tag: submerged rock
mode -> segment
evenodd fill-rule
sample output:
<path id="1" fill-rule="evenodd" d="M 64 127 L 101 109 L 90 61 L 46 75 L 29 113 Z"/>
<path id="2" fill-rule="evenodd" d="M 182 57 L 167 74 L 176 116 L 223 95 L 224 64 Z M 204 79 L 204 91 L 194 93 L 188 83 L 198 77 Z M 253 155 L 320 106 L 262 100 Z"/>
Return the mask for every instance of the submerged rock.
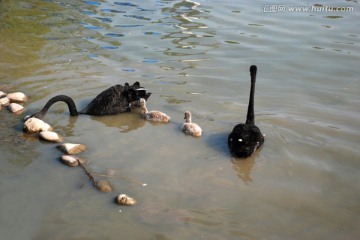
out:
<path id="1" fill-rule="evenodd" d="M 11 112 L 16 114 L 20 114 L 24 111 L 24 107 L 22 105 L 15 103 L 11 103 L 8 107 L 8 108 Z"/>
<path id="2" fill-rule="evenodd" d="M 63 138 L 58 134 L 56 132 L 48 131 L 41 131 L 39 134 L 39 138 L 47 141 L 54 142 L 62 142 Z"/>
<path id="3" fill-rule="evenodd" d="M 43 131 L 51 131 L 52 129 L 52 127 L 48 124 L 41 120 L 36 118 L 29 118 L 29 119 L 25 121 L 24 126 L 24 132 L 31 133 L 37 133 Z"/>
<path id="4" fill-rule="evenodd" d="M 74 155 L 72 154 L 77 154 L 86 150 L 87 147 L 85 145 L 81 144 L 68 143 L 64 143 L 57 146 L 57 148 L 61 151 L 67 154 Z"/>
<path id="5" fill-rule="evenodd" d="M 7 94 L 7 98 L 9 98 L 11 102 L 19 103 L 23 103 L 27 101 L 27 97 L 24 93 L 20 92 L 13 92 L 15 93 L 11 93 Z"/>
<path id="6" fill-rule="evenodd" d="M 109 182 L 105 180 L 100 180 L 96 182 L 96 186 L 99 191 L 104 192 L 111 192 L 112 190 L 112 188 Z"/>
<path id="7" fill-rule="evenodd" d="M 10 99 L 6 97 L 2 97 L 4 98 L 0 98 L 0 105 L 3 106 L 8 106 L 10 103 Z"/>
<path id="8" fill-rule="evenodd" d="M 125 194 L 120 194 L 115 198 L 115 202 L 120 205 L 129 205 L 127 206 L 134 205 L 136 202 L 136 200 L 130 197 Z"/>

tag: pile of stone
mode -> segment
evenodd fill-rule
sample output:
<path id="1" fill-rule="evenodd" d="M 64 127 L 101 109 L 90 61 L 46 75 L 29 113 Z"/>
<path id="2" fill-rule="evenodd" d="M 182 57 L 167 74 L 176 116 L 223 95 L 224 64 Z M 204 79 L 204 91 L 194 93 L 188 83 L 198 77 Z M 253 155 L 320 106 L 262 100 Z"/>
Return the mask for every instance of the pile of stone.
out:
<path id="1" fill-rule="evenodd" d="M 95 181 L 94 175 L 90 173 L 85 166 L 85 161 L 75 155 L 80 153 L 86 150 L 88 148 L 85 145 L 76 143 L 63 143 L 63 137 L 54 131 L 54 128 L 47 123 L 40 119 L 33 117 L 25 117 L 24 122 L 23 130 L 25 133 L 37 135 L 39 139 L 46 141 L 57 143 L 62 143 L 55 147 L 65 154 L 60 157 L 60 162 L 70 167 L 74 167 L 81 166 L 92 183 L 95 188 L 102 192 L 112 192 L 113 190 L 112 186 L 108 181 L 104 180 Z M 25 111 L 23 104 L 29 99 L 24 93 L 20 92 L 6 93 L 0 90 L 0 111 L 3 107 L 7 107 L 9 111 L 15 114 L 21 114 Z M 114 199 L 115 203 L 122 205 L 133 205 L 136 203 L 135 199 L 130 197 L 125 194 L 120 194 Z"/>
<path id="2" fill-rule="evenodd" d="M 0 110 L 4 107 L 8 107 L 8 109 L 12 112 L 16 114 L 20 114 L 23 113 L 24 109 L 24 108 L 21 104 L 25 103 L 26 102 L 28 98 L 27 97 L 24 93 L 20 92 L 6 93 L 2 91 L 0 91 Z"/>

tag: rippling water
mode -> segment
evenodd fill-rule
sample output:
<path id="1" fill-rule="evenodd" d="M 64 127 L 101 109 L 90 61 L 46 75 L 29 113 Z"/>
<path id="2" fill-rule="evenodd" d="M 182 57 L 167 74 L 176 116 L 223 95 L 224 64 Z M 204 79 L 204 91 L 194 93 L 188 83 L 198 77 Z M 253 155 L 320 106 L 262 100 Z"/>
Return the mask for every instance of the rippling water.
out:
<path id="1" fill-rule="evenodd" d="M 24 91 L 29 97 L 25 114 L 16 117 L 3 108 L 0 114 L 0 231 L 3 239 L 356 239 L 360 234 L 360 151 L 357 147 L 360 141 L 359 28 L 359 7 L 357 1 L 287 1 L 284 5 L 271 1 L 150 1 L 17 1 L 1 0 L 0 8 L 0 91 Z M 152 124 L 141 119 L 138 111 L 114 116 L 94 117 L 88 116 L 70 117 L 64 104 L 55 104 L 45 118 L 66 141 L 87 144 L 88 150 L 81 154 L 92 172 L 104 175 L 112 173 L 110 181 L 116 191 L 106 194 L 94 190 L 81 169 L 69 169 L 58 162 L 60 154 L 53 144 L 43 142 L 22 133 L 22 117 L 40 109 L 50 97 L 59 94 L 72 96 L 80 109 L 99 93 L 112 85 L 140 81 L 152 94 L 147 107 L 164 111 L 172 117 L 171 124 Z M 253 64 L 259 66 L 255 100 L 256 123 L 266 135 L 265 145 L 253 157 L 244 160 L 232 159 L 226 144 L 227 136 L 236 123 L 245 121 L 250 84 L 248 67 Z M 204 133 L 199 139 L 184 136 L 180 130 L 184 110 L 192 111 L 195 122 L 202 126 Z M 347 12 L 322 11 L 294 12 L 289 9 L 295 6 L 307 7 L 346 6 L 354 8 Z M 117 193 L 126 193 L 138 200 L 134 207 L 119 207 L 112 202 Z"/>

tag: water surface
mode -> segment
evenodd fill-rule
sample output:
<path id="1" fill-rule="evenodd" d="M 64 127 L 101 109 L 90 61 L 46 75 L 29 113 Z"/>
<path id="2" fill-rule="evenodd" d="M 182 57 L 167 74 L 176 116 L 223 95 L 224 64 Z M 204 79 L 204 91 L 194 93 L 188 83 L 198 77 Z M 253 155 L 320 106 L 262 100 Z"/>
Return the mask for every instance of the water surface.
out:
<path id="1" fill-rule="evenodd" d="M 0 91 L 24 91 L 29 97 L 24 115 L 14 116 L 5 109 L 0 112 L 0 230 L 3 239 L 309 239 L 356 239 L 360 234 L 360 151 L 357 146 L 360 140 L 359 56 L 359 33 L 355 23 L 360 21 L 357 1 L 287 2 L 283 12 L 267 12 L 269 2 L 221 1 L 75 1 L 3 1 L 0 7 Z M 40 109 L 50 97 L 60 94 L 70 95 L 80 109 L 99 93 L 112 85 L 140 81 L 152 94 L 148 103 L 148 108 L 164 111 L 172 117 L 171 124 L 152 124 L 141 119 L 139 111 L 114 116 L 94 117 L 85 115 L 70 117 L 65 105 L 60 103 L 53 106 L 45 118 L 66 141 L 87 144 L 88 150 L 79 155 L 88 161 L 87 166 L 94 173 L 113 176 L 109 179 L 115 192 L 104 194 L 94 189 L 81 169 L 64 167 L 57 159 L 62 155 L 54 146 L 22 133 L 22 116 Z M 249 67 L 252 63 L 259 66 L 255 100 L 256 122 L 266 137 L 264 146 L 249 159 L 241 160 L 231 157 L 227 147 L 227 137 L 235 124 L 245 121 L 250 86 Z M 203 128 L 204 135 L 200 138 L 185 137 L 180 130 L 185 109 L 193 112 L 193 120 Z M 351 6 L 353 12 L 289 12 L 288 6 Z M 137 206 L 120 208 L 112 200 L 118 193 L 125 193 L 137 199 Z"/>

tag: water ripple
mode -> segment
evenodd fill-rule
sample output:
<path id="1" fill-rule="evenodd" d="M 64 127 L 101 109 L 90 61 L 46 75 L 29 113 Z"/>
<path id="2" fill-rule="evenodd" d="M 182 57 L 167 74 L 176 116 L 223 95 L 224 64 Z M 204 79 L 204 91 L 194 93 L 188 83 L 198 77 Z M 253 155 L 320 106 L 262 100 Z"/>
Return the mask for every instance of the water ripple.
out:
<path id="1" fill-rule="evenodd" d="M 133 15 L 123 15 L 126 17 L 133 18 L 141 20 L 152 20 L 149 18 L 147 18 L 143 16 L 137 15 L 131 14 Z"/>
<path id="2" fill-rule="evenodd" d="M 96 1 L 86 1 L 84 2 L 90 5 L 93 5 L 97 6 L 101 5 L 101 3 Z"/>
<path id="3" fill-rule="evenodd" d="M 119 10 L 113 9 L 102 9 L 100 10 L 106 13 L 126 13 L 126 11 Z"/>
<path id="4" fill-rule="evenodd" d="M 132 7 L 136 7 L 137 5 L 127 2 L 114 2 L 115 5 L 125 6 Z"/>
<path id="5" fill-rule="evenodd" d="M 105 36 L 110 37 L 116 38 L 120 37 L 124 37 L 125 35 L 124 34 L 114 33 L 106 33 Z"/>
<path id="6" fill-rule="evenodd" d="M 141 27 L 145 25 L 135 24 L 128 24 L 126 25 L 115 25 L 115 27 L 130 28 L 132 28 Z"/>

